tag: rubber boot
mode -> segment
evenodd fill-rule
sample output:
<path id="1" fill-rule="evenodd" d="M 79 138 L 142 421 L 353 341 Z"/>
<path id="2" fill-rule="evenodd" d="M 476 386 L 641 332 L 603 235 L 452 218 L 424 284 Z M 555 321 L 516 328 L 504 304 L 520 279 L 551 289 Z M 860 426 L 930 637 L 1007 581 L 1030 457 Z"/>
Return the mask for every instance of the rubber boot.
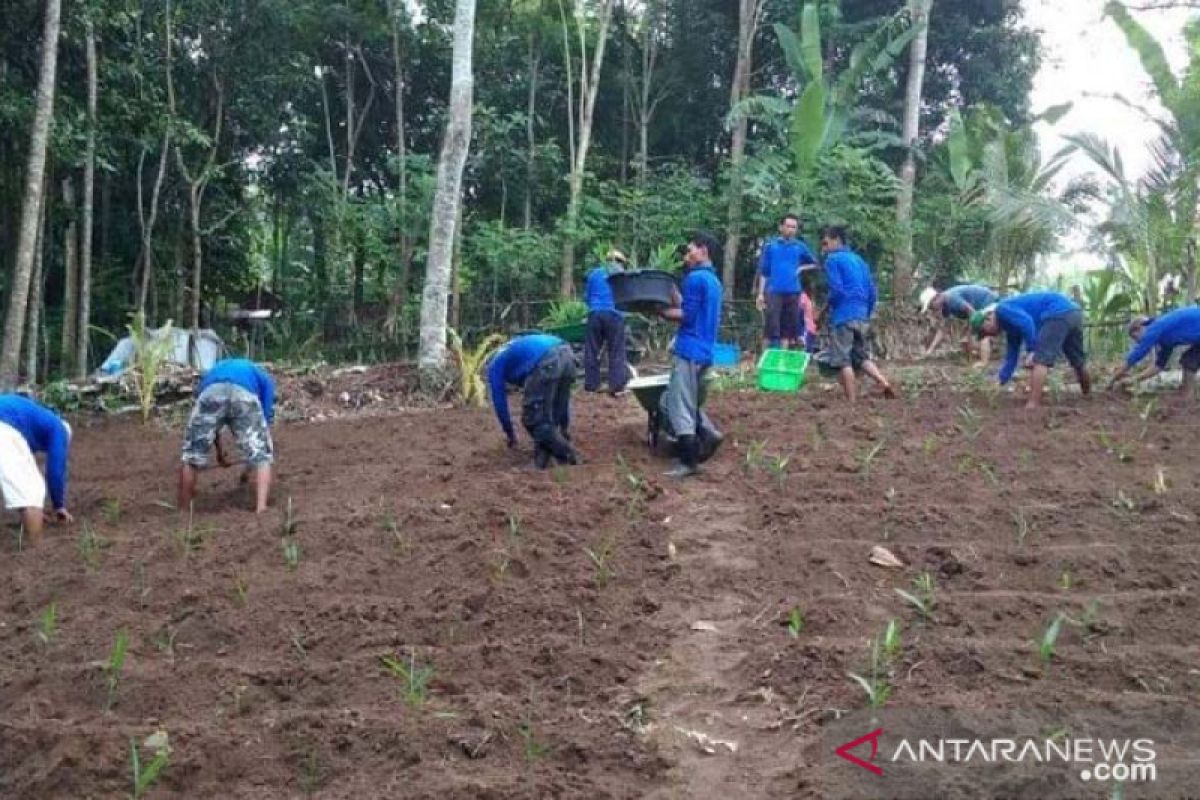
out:
<path id="1" fill-rule="evenodd" d="M 676 451 L 678 458 L 678 462 L 672 469 L 665 473 L 667 477 L 680 479 L 695 475 L 698 471 L 698 443 L 695 435 L 686 435 L 678 437 L 676 445 Z"/>

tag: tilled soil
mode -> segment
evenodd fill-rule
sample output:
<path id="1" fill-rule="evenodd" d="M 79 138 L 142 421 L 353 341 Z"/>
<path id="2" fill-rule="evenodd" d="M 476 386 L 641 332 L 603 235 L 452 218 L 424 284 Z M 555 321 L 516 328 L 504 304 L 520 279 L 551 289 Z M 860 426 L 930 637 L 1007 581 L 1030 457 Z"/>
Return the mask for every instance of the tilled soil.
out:
<path id="1" fill-rule="evenodd" d="M 580 395 L 573 430 L 587 464 L 537 474 L 526 466 L 528 442 L 509 452 L 488 410 L 431 409 L 279 425 L 277 484 L 271 514 L 255 518 L 234 470 L 206 472 L 192 520 L 169 509 L 181 430 L 163 423 L 83 423 L 71 457 L 73 530 L 51 529 L 41 549 L 18 552 L 15 534 L 0 542 L 5 599 L 0 607 L 0 797 L 105 798 L 130 794 L 129 741 L 167 730 L 172 756 L 148 797 L 824 798 L 838 780 L 816 742 L 831 713 L 865 707 L 865 696 L 846 674 L 862 671 L 870 640 L 894 617 L 906 628 L 888 705 L 1005 708 L 1195 706 L 1200 687 L 1195 636 L 1200 559 L 1197 413 L 1115 397 L 1061 397 L 1041 419 L 1029 419 L 1012 395 L 935 391 L 845 408 L 834 393 L 813 385 L 797 396 L 727 391 L 714 395 L 710 410 L 729 442 L 700 478 L 679 485 L 667 482 L 643 445 L 645 416 L 633 400 Z M 934 580 L 936 602 L 927 621 L 894 592 L 927 570 Z M 1040 663 L 1034 642 L 1057 613 L 1071 615 L 1050 665 Z M 104 668 L 119 630 L 128 632 L 128 656 L 118 676 Z M 889 547 L 907 566 L 890 570 L 867 563 L 873 545 Z M 429 679 L 424 687 L 384 667 L 384 656 Z M 300 546 L 294 569 L 286 562 L 283 536 Z M 805 619 L 797 637 L 785 625 L 794 607 Z M 53 603 L 57 622 L 49 635 L 38 620 Z"/>

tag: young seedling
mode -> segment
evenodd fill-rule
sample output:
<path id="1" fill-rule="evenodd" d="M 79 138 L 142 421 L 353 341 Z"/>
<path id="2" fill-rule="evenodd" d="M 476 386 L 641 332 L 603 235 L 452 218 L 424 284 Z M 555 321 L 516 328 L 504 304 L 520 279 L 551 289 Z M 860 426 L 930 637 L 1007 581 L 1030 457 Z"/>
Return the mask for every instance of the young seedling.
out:
<path id="1" fill-rule="evenodd" d="M 982 420 L 979 414 L 972 407 L 968 401 L 958 408 L 958 417 L 959 421 L 956 427 L 967 439 L 972 441 L 978 437 L 982 430 Z"/>
<path id="2" fill-rule="evenodd" d="M 39 618 L 38 630 L 34 633 L 36 637 L 44 646 L 48 646 L 56 634 L 58 629 L 57 622 L 57 604 L 52 602 L 45 610 Z"/>
<path id="3" fill-rule="evenodd" d="M 790 461 L 790 457 L 780 455 L 765 459 L 766 469 L 773 475 L 782 490 L 787 476 L 787 468 Z"/>
<path id="4" fill-rule="evenodd" d="M 106 663 L 103 668 L 106 674 L 107 688 L 105 711 L 110 711 L 114 703 L 125 661 L 128 643 L 128 633 L 122 629 L 117 632 L 112 650 Z"/>
<path id="5" fill-rule="evenodd" d="M 118 524 L 121 516 L 122 506 L 121 502 L 119 498 L 109 498 L 102 501 L 101 506 L 101 513 L 106 522 L 111 525 Z"/>
<path id="6" fill-rule="evenodd" d="M 289 571 L 295 571 L 300 563 L 302 552 L 299 542 L 293 537 L 287 536 L 281 539 L 282 552 L 285 564 Z"/>
<path id="7" fill-rule="evenodd" d="M 178 550 L 185 559 L 200 548 L 213 529 L 208 526 L 196 526 L 194 519 L 194 503 L 189 505 L 187 522 L 186 526 L 177 529 L 175 533 L 175 539 Z"/>
<path id="8" fill-rule="evenodd" d="M 145 608 L 148 597 L 151 591 L 146 574 L 145 565 L 143 561 L 139 559 L 134 563 L 134 575 L 133 588 L 135 596 L 143 609 Z"/>
<path id="9" fill-rule="evenodd" d="M 249 585 L 247 580 L 244 576 L 240 575 L 234 579 L 234 600 L 236 605 L 240 608 L 244 608 L 248 602 Z"/>
<path id="10" fill-rule="evenodd" d="M 886 444 L 886 440 L 882 440 L 870 450 L 860 457 L 860 474 L 864 480 L 869 478 L 873 462 L 884 448 Z"/>
<path id="11" fill-rule="evenodd" d="M 1015 539 L 1018 549 L 1023 547 L 1030 531 L 1030 526 L 1022 508 L 1017 508 L 1011 515 L 1015 529 Z"/>
<path id="12" fill-rule="evenodd" d="M 175 654 L 175 641 L 178 631 L 168 624 L 162 629 L 158 633 L 155 638 L 154 643 L 157 650 L 173 662 Z"/>
<path id="13" fill-rule="evenodd" d="M 281 537 L 285 538 L 294 536 L 298 526 L 298 524 L 294 515 L 293 498 L 289 496 L 286 502 L 283 515 L 281 522 Z"/>
<path id="14" fill-rule="evenodd" d="M 899 625 L 895 620 L 891 620 L 884 634 L 873 638 L 870 647 L 870 678 L 853 673 L 848 673 L 848 677 L 861 687 L 867 696 L 868 703 L 873 710 L 883 706 L 891 695 L 893 688 L 889 681 L 890 665 L 902 650 Z"/>
<path id="15" fill-rule="evenodd" d="M 165 731 L 159 731 L 147 738 L 144 744 L 147 748 L 153 750 L 154 756 L 149 762 L 143 765 L 139 748 L 135 739 L 130 737 L 130 751 L 132 787 L 132 797 L 136 800 L 144 795 L 159 777 L 168 764 L 170 751 L 168 735 Z"/>
<path id="16" fill-rule="evenodd" d="M 595 548 L 585 547 L 584 551 L 594 566 L 595 581 L 598 588 L 603 588 L 615 574 L 611 566 L 611 560 L 614 548 L 614 544 L 611 538 L 604 537 Z"/>
<path id="17" fill-rule="evenodd" d="M 915 608 L 923 621 L 929 621 L 936 603 L 935 595 L 936 587 L 935 580 L 930 572 L 925 571 L 912 581 L 913 592 L 909 592 L 896 587 L 895 592 Z"/>
<path id="18" fill-rule="evenodd" d="M 550 750 L 549 745 L 537 739 L 531 720 L 527 717 L 522 722 L 518 729 L 523 742 L 523 749 L 526 761 L 534 761 L 545 755 Z"/>
<path id="19" fill-rule="evenodd" d="M 1038 649 L 1040 659 L 1044 667 L 1048 665 L 1051 660 L 1054 656 L 1056 651 L 1056 645 L 1065 617 L 1061 612 L 1053 619 L 1044 632 L 1040 641 Z"/>
<path id="20" fill-rule="evenodd" d="M 985 460 L 981 459 L 978 463 L 978 468 L 993 486 L 999 486 L 1000 482 L 993 466 Z"/>
<path id="21" fill-rule="evenodd" d="M 799 606 L 794 606 L 789 613 L 787 623 L 787 630 L 789 635 L 793 638 L 798 638 L 805 626 L 806 622 L 804 615 Z"/>
<path id="22" fill-rule="evenodd" d="M 321 786 L 321 767 L 318 755 L 315 749 L 309 749 L 302 763 L 300 779 L 300 784 L 302 791 L 305 795 L 313 795 Z"/>
<path id="23" fill-rule="evenodd" d="M 938 438 L 932 434 L 925 437 L 922 446 L 923 454 L 927 457 L 931 456 L 936 451 L 938 444 Z"/>
<path id="24" fill-rule="evenodd" d="M 755 440 L 748 443 L 746 452 L 744 456 L 744 468 L 748 472 L 759 466 L 761 463 L 764 455 L 764 451 L 767 444 L 766 440 Z"/>
<path id="25" fill-rule="evenodd" d="M 1144 440 L 1154 411 L 1157 404 L 1157 399 L 1152 397 L 1139 412 L 1139 417 L 1142 423 L 1139 434 L 1139 440 Z"/>
<path id="26" fill-rule="evenodd" d="M 1106 430 L 1102 430 L 1097 433 L 1098 441 L 1105 450 L 1110 454 L 1115 455 L 1119 462 L 1123 463 L 1127 463 L 1133 460 L 1132 456 L 1127 445 L 1116 440 Z"/>
<path id="27" fill-rule="evenodd" d="M 1165 469 L 1162 465 L 1156 467 L 1155 479 L 1153 484 L 1153 488 L 1156 495 L 1161 495 L 1166 494 L 1169 490 Z"/>
<path id="28" fill-rule="evenodd" d="M 379 526 L 384 535 L 385 540 L 399 557 L 404 558 L 411 554 L 412 548 L 411 538 L 401 527 L 394 511 L 386 510 L 380 515 Z"/>
<path id="29" fill-rule="evenodd" d="M 434 673 L 434 668 L 430 666 L 418 667 L 415 657 L 415 651 L 410 651 L 410 656 L 408 664 L 389 654 L 381 657 L 381 662 L 386 671 L 402 683 L 401 688 L 405 702 L 409 705 L 414 707 L 422 705 L 426 702 L 428 694 L 428 685 Z"/>
<path id="30" fill-rule="evenodd" d="M 81 559 L 89 571 L 99 569 L 102 549 L 107 546 L 107 542 L 95 532 L 90 523 L 85 520 L 81 525 L 81 531 L 77 543 L 77 550 Z"/>
<path id="31" fill-rule="evenodd" d="M 1061 572 L 1058 581 L 1058 588 L 1063 591 L 1069 591 L 1073 585 L 1073 579 L 1071 570 L 1068 568 L 1064 568 Z"/>
<path id="32" fill-rule="evenodd" d="M 520 516 L 517 512 L 508 512 L 507 519 L 508 535 L 511 540 L 520 540 L 523 534 L 522 529 L 522 520 Z"/>

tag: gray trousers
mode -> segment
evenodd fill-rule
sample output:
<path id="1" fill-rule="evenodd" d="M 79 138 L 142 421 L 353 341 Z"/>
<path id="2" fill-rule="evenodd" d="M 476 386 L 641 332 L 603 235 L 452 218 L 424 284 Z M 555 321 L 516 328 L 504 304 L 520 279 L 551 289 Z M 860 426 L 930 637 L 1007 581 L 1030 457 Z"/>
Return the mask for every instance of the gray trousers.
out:
<path id="1" fill-rule="evenodd" d="M 704 402 L 706 393 L 704 377 L 709 367 L 675 356 L 673 360 L 672 370 L 667 390 L 663 393 L 660 403 L 660 413 L 669 426 L 669 434 L 675 437 L 683 435 L 700 435 L 710 438 L 718 434 L 711 420 L 701 408 Z"/>

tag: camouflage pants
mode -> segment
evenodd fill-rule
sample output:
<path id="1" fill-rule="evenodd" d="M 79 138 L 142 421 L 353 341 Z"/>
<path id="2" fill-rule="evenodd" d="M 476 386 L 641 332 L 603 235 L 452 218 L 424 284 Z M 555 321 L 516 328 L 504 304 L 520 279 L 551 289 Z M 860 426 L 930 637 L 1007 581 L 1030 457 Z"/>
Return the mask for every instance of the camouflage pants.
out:
<path id="1" fill-rule="evenodd" d="M 205 389 L 197 399 L 188 421 L 185 433 L 182 459 L 184 463 L 199 467 L 207 466 L 209 451 L 223 426 L 229 426 L 248 466 L 259 466 L 273 463 L 273 445 L 269 429 L 259 399 L 246 389 L 231 383 L 217 383 Z"/>

